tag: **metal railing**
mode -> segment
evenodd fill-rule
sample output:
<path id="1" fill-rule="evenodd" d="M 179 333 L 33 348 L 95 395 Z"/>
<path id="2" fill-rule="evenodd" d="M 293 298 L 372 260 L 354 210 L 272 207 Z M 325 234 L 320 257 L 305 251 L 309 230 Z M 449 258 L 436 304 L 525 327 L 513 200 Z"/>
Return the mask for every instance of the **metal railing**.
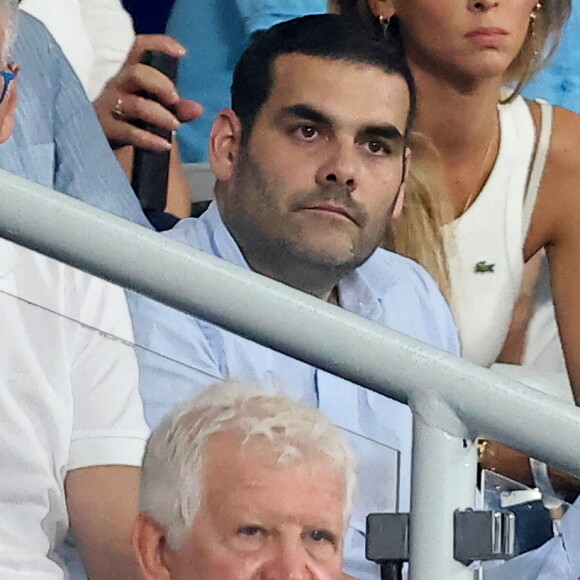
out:
<path id="1" fill-rule="evenodd" d="M 530 454 L 566 471 L 580 476 L 580 409 L 413 339 L 380 326 L 269 279 L 230 264 L 19 177 L 0 171 L 0 235 L 84 270 L 151 297 L 170 306 L 195 315 L 386 396 L 408 403 L 415 413 L 410 536 L 410 579 L 415 580 L 455 580 L 471 578 L 473 573 L 453 558 L 453 510 L 472 507 L 477 462 L 474 438 L 483 435 Z"/>

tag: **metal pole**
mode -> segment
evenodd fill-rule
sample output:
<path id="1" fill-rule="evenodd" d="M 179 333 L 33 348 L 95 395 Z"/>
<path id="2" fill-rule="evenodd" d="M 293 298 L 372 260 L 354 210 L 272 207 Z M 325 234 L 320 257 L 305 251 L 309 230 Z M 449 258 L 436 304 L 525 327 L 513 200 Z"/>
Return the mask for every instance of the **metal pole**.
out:
<path id="1" fill-rule="evenodd" d="M 384 395 L 404 402 L 425 393 L 436 393 L 453 412 L 437 414 L 437 426 L 457 436 L 464 436 L 465 423 L 473 433 L 484 435 L 532 454 L 556 467 L 580 475 L 580 410 L 504 377 L 404 335 L 377 325 L 303 293 L 168 239 L 156 233 L 7 172 L 0 170 L 0 235 L 126 287 L 153 297 L 171 306 L 200 317 Z"/>
<path id="2" fill-rule="evenodd" d="M 453 513 L 456 509 L 465 509 L 474 506 L 477 466 L 477 453 L 474 441 L 454 435 L 433 425 L 439 422 L 441 405 L 436 396 L 427 396 L 412 404 L 414 415 L 411 511 L 409 545 L 410 551 L 410 580 L 473 580 L 473 571 L 453 559 L 454 526 Z"/>
<path id="3" fill-rule="evenodd" d="M 451 580 L 467 578 L 465 567 L 452 560 L 453 509 L 472 506 L 475 481 L 475 453 L 469 434 L 482 434 L 525 451 L 560 468 L 580 475 L 580 410 L 527 387 L 396 332 L 384 328 L 276 282 L 241 269 L 19 177 L 0 171 L 0 235 L 121 285 L 150 296 L 173 307 L 188 312 L 389 397 L 410 403 L 416 415 L 411 535 L 412 580 Z"/>

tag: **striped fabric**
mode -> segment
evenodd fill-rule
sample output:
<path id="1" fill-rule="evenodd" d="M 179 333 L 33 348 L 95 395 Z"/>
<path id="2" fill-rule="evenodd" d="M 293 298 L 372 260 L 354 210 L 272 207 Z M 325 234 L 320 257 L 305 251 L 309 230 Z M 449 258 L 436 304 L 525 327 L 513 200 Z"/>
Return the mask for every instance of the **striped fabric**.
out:
<path id="1" fill-rule="evenodd" d="M 42 24 L 27 14 L 21 12 L 19 32 L 12 58 L 21 66 L 17 81 L 19 99 L 13 136 L 0 147 L 0 167 L 130 220 L 150 227 L 126 178 L 111 150 L 92 107 L 80 83 L 59 48 Z"/>

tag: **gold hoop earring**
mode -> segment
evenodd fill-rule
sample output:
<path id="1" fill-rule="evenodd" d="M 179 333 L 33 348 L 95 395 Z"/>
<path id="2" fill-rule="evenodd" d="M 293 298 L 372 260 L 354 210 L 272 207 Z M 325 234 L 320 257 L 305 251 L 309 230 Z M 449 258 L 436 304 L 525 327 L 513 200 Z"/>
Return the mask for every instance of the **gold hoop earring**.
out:
<path id="1" fill-rule="evenodd" d="M 517 81 L 513 90 L 507 98 L 498 100 L 500 104 L 509 104 L 521 93 L 526 84 L 527 84 L 537 71 L 537 62 L 540 55 L 540 50 L 538 46 L 537 37 L 535 30 L 535 21 L 539 11 L 542 7 L 541 1 L 537 3 L 530 15 L 530 21 L 528 37 L 528 41 L 530 45 L 532 56 L 521 76 Z"/>
<path id="2" fill-rule="evenodd" d="M 536 19 L 538 12 L 542 9 L 542 5 L 541 1 L 538 1 L 534 7 L 530 15 L 530 20 L 531 18 L 532 22 Z"/>
<path id="3" fill-rule="evenodd" d="M 539 12 L 542 7 L 541 1 L 538 1 L 532 11 L 530 15 L 530 41 L 533 47 L 533 56 L 536 60 L 540 52 L 537 45 L 537 41 L 535 27 L 535 22 Z"/>

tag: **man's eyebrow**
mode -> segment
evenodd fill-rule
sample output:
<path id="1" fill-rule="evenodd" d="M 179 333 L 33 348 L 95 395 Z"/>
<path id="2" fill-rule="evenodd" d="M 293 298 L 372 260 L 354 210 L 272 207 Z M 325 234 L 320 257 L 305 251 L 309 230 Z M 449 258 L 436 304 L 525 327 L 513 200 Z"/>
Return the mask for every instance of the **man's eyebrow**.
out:
<path id="1" fill-rule="evenodd" d="M 401 141 L 402 142 L 404 138 L 402 134 L 397 127 L 391 124 L 386 124 L 382 125 L 371 125 L 363 127 L 359 132 L 359 135 L 369 137 L 377 137 L 397 142 Z"/>
<path id="2" fill-rule="evenodd" d="M 316 123 L 329 125 L 333 125 L 333 121 L 331 117 L 308 105 L 302 104 L 298 104 L 281 109 L 278 116 L 279 118 L 290 117 L 294 117 L 310 121 Z M 397 142 L 402 142 L 404 138 L 402 134 L 396 126 L 387 123 L 378 125 L 368 125 L 363 127 L 358 131 L 359 135 L 381 138 Z"/>
<path id="3" fill-rule="evenodd" d="M 333 120 L 330 117 L 308 105 L 302 104 L 282 108 L 278 116 L 279 118 L 288 117 L 290 116 L 311 121 L 317 123 L 331 125 Z"/>

